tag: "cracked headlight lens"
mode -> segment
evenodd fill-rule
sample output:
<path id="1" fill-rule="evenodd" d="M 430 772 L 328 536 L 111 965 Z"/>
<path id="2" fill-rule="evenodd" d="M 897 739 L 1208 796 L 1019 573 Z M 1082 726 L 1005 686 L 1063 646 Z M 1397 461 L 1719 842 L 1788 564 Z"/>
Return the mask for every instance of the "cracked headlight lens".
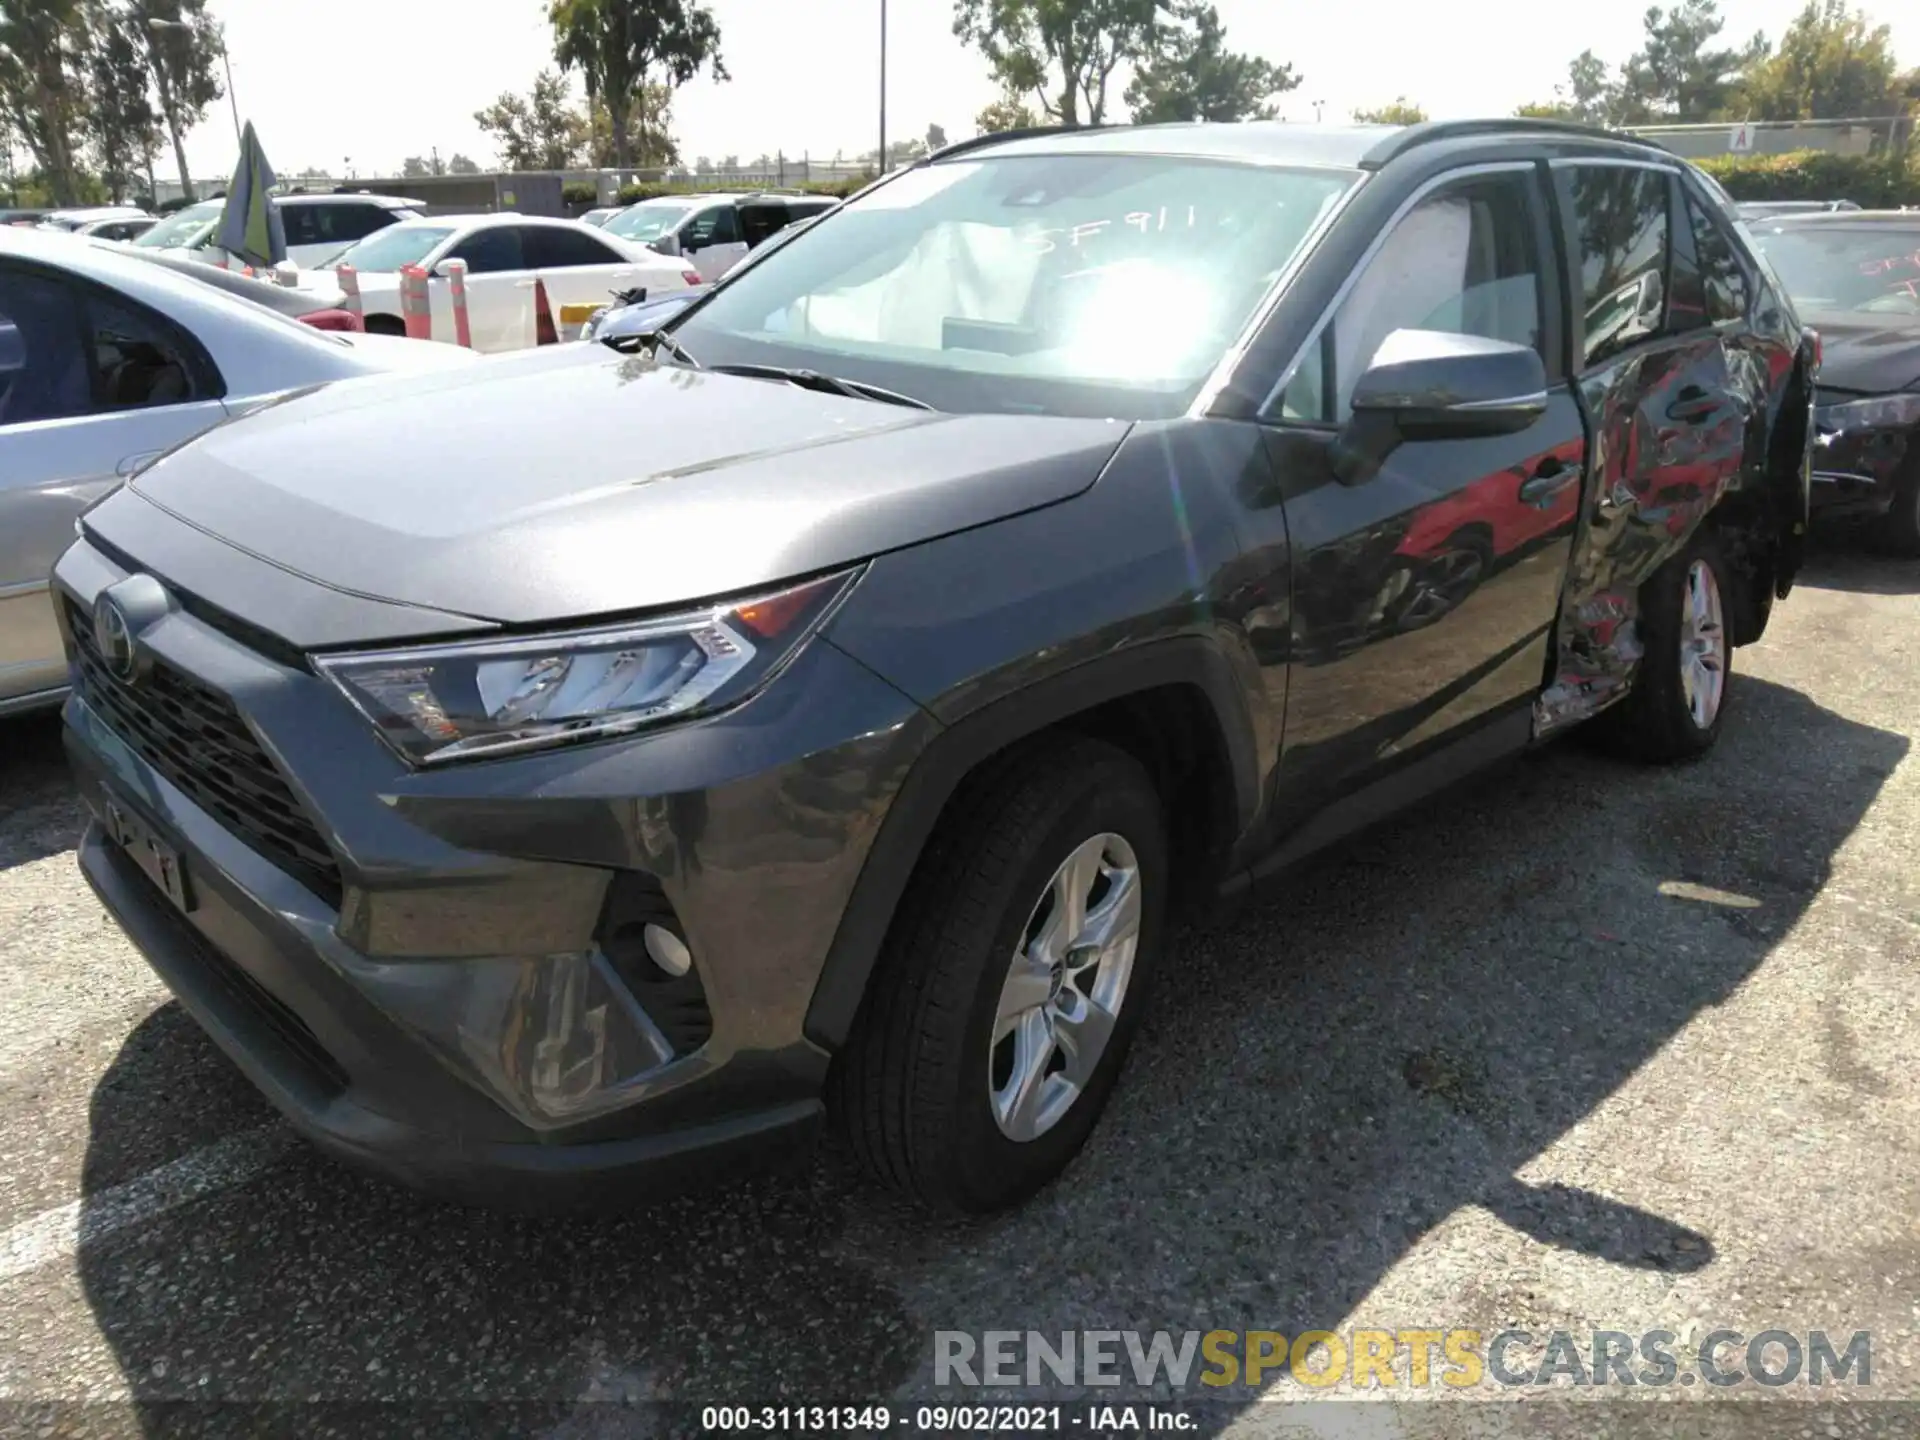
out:
<path id="1" fill-rule="evenodd" d="M 816 629 L 850 585 L 855 572 L 848 571 L 742 601 L 728 602 L 672 616 L 571 632 L 352 654 L 315 655 L 314 662 L 404 758 L 418 766 L 485 757 L 625 733 L 735 704 L 758 689 Z"/>

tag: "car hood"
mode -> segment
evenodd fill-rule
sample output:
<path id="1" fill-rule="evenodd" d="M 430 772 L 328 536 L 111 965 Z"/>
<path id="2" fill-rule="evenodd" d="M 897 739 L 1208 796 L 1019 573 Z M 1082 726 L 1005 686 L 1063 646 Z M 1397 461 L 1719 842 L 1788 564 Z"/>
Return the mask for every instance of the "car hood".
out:
<path id="1" fill-rule="evenodd" d="M 1068 498 L 1090 486 L 1129 428 L 1122 422 L 1051 417 L 941 414 L 809 391 L 775 382 L 687 370 L 580 344 L 503 355 L 449 371 L 346 382 L 270 405 L 175 452 L 138 476 L 134 493 L 249 554 L 340 592 L 518 625 L 612 614 L 734 593 L 834 567 Z"/>
<path id="2" fill-rule="evenodd" d="M 1875 317 L 1864 321 L 1858 314 L 1810 313 L 1803 317 L 1821 336 L 1822 348 L 1820 383 L 1823 387 L 1866 393 L 1882 393 L 1902 389 L 1920 380 L 1920 318 Z"/>
<path id="3" fill-rule="evenodd" d="M 485 357 L 470 349 L 443 342 L 431 342 L 384 334 L 359 332 L 326 332 L 344 344 L 356 359 L 366 362 L 366 369 L 381 372 L 403 372 L 460 368 L 482 362 Z"/>

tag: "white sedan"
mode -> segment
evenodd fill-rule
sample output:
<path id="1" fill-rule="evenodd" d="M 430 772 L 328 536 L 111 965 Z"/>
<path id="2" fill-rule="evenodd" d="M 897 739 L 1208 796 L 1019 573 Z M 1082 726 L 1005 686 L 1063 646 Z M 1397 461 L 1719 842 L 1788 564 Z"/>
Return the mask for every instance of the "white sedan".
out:
<path id="1" fill-rule="evenodd" d="M 573 335 L 589 307 L 606 305 L 614 294 L 643 286 L 651 297 L 702 282 L 689 264 L 575 221 L 506 213 L 413 219 L 389 227 L 349 248 L 325 269 L 301 274 L 299 285 L 338 288 L 334 267 L 350 264 L 356 270 L 368 332 L 403 334 L 399 269 L 417 264 L 428 270 L 433 339 L 452 342 L 456 334 L 444 261 L 465 261 L 468 316 L 473 347 L 485 353 L 518 349 L 536 344 L 535 281 L 543 280 L 557 333 Z"/>

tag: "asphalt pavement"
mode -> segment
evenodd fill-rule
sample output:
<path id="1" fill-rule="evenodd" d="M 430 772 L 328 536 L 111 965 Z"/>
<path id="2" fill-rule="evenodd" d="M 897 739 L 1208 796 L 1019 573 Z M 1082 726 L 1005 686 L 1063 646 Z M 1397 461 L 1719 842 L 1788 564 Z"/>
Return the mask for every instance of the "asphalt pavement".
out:
<path id="1" fill-rule="evenodd" d="M 1711 1330 L 1872 1333 L 1872 1385 L 1816 1395 L 1805 1387 L 1581 1388 L 1394 1391 L 1380 1404 L 1339 1403 L 1291 1378 L 1230 1395 L 1163 1392 L 1160 1403 L 1205 1431 L 1400 1436 L 1455 1434 L 1908 1434 L 1920 1429 L 1920 757 L 1920 565 L 1833 551 L 1821 555 L 1760 646 L 1741 651 L 1728 732 L 1704 763 L 1649 771 L 1561 743 L 1395 820 L 1175 940 L 1123 1084 L 1090 1149 L 1055 1188 L 1019 1213 L 981 1224 L 932 1223 L 866 1184 L 831 1150 L 810 1169 L 615 1217 L 542 1220 L 447 1208 L 338 1167 L 295 1139 L 167 996 L 95 903 L 73 864 L 81 819 L 51 722 L 0 723 L 0 1434 L 642 1434 L 701 1417 L 648 1404 L 917 1403 L 1024 1398 L 934 1387 L 934 1331 L 1441 1329 L 1673 1332 L 1683 1356 Z"/>

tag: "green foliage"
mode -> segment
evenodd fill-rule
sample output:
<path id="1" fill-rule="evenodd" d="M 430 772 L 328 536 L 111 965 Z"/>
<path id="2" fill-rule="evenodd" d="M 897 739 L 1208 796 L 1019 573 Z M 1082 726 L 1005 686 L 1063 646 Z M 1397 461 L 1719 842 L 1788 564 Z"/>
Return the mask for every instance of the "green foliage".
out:
<path id="1" fill-rule="evenodd" d="M 87 104 L 84 59 L 87 42 L 87 15 L 78 0 L 7 0 L 0 8 L 0 116 L 27 146 L 53 203 L 65 205 L 77 204 L 79 168 L 76 135 Z"/>
<path id="2" fill-rule="evenodd" d="M 1291 67 L 1227 49 L 1223 26 L 1215 6 L 1202 0 L 1188 0 L 1176 11 L 1176 23 L 1161 26 L 1155 54 L 1139 67 L 1125 94 L 1134 124 L 1182 121 L 1230 122 L 1273 118 L 1272 98 L 1297 87 L 1302 79 Z"/>
<path id="3" fill-rule="evenodd" d="M 1041 123 L 1039 116 L 1023 102 L 1017 93 L 1009 91 L 982 109 L 974 119 L 979 133 L 996 133 L 1037 126 Z"/>
<path id="4" fill-rule="evenodd" d="M 944 127 L 936 123 L 929 123 L 925 138 L 925 143 L 929 151 L 936 151 L 946 146 L 949 142 Z"/>
<path id="5" fill-rule="evenodd" d="M 1392 103 L 1373 109 L 1357 109 L 1352 112 L 1354 122 L 1365 124 L 1410 125 L 1423 122 L 1429 118 L 1423 108 L 1410 102 L 1403 94 Z"/>
<path id="6" fill-rule="evenodd" d="M 1824 119 L 1902 114 L 1906 103 L 1887 25 L 1871 26 L 1864 12 L 1849 8 L 1845 0 L 1810 0 L 1783 35 L 1776 51 L 1751 66 L 1743 80 L 1744 117 L 1768 120 Z"/>
<path id="7" fill-rule="evenodd" d="M 99 162 L 103 187 L 114 202 L 120 202 L 138 184 L 143 166 L 151 166 L 151 159 L 161 142 L 161 118 L 151 100 L 149 68 L 145 44 L 129 13 L 101 5 L 95 13 L 87 56 L 87 77 L 91 96 L 84 127 Z"/>
<path id="8" fill-rule="evenodd" d="M 565 182 L 562 187 L 562 197 L 564 202 L 571 206 L 593 206 L 598 198 L 597 186 L 588 182 Z"/>
<path id="9" fill-rule="evenodd" d="M 481 167 L 474 161 L 462 153 L 455 153 L 449 160 L 447 164 L 448 172 L 452 174 L 481 174 Z"/>
<path id="10" fill-rule="evenodd" d="M 1639 123 L 1661 119 L 1684 123 L 1709 121 L 1727 115 L 1742 72 L 1763 59 L 1769 51 L 1765 36 L 1757 35 L 1740 48 L 1715 45 L 1725 26 L 1717 0 L 1681 0 L 1669 9 L 1650 8 L 1644 17 L 1645 39 L 1642 49 L 1629 59 L 1610 103 L 1617 123 Z"/>
<path id="11" fill-rule="evenodd" d="M 1537 102 L 1519 107 L 1515 115 L 1571 120 L 1594 125 L 1612 125 L 1623 123 L 1625 117 L 1620 112 L 1625 99 L 1620 87 L 1611 80 L 1606 63 L 1589 48 L 1570 62 L 1567 83 L 1554 87 L 1554 99 L 1549 102 Z"/>
<path id="12" fill-rule="evenodd" d="M 584 78 L 590 105 L 605 105 L 615 166 L 626 169 L 636 163 L 630 127 L 637 109 L 645 119 L 645 95 L 651 80 L 670 88 L 687 83 L 705 68 L 719 81 L 729 79 L 720 55 L 720 31 L 709 9 L 694 0 L 549 0 L 548 16 L 555 38 L 555 57 L 564 70 L 579 70 Z"/>
<path id="13" fill-rule="evenodd" d="M 508 170 L 559 170 L 578 166 L 585 157 L 589 137 L 586 119 L 573 108 L 565 80 L 557 71 L 541 71 L 527 97 L 505 92 L 490 106 L 473 114 L 476 124 L 496 138 L 502 166 Z"/>
<path id="14" fill-rule="evenodd" d="M 701 184 L 689 182 L 643 182 L 624 186 L 617 192 L 616 201 L 623 206 L 649 199 L 687 194 L 730 193 L 753 193 L 766 187 L 751 185 Z M 873 181 L 875 175 L 869 173 L 841 180 L 822 182 L 806 182 L 794 187 L 806 193 L 844 199 Z"/>
<path id="15" fill-rule="evenodd" d="M 1065 125 L 1100 124 L 1105 120 L 1109 86 L 1117 69 L 1146 62 L 1157 52 L 1166 0 L 956 0 L 953 27 L 956 36 L 982 53 L 996 81 L 1008 95 L 1032 95 L 1046 117 Z"/>
<path id="16" fill-rule="evenodd" d="M 1815 200 L 1849 199 L 1867 208 L 1892 208 L 1920 203 L 1920 157 L 1910 151 L 1868 156 L 1841 155 L 1820 151 L 1806 150 L 1774 155 L 1730 154 L 1710 157 L 1694 162 L 1716 179 L 1734 199 L 1745 201 Z"/>
<path id="17" fill-rule="evenodd" d="M 155 82 L 160 111 L 171 138 L 183 189 L 190 198 L 194 193 L 185 158 L 184 135 L 202 120 L 210 106 L 225 95 L 219 77 L 224 42 L 219 24 L 206 13 L 206 0 L 124 0 L 125 23 L 143 40 Z"/>

